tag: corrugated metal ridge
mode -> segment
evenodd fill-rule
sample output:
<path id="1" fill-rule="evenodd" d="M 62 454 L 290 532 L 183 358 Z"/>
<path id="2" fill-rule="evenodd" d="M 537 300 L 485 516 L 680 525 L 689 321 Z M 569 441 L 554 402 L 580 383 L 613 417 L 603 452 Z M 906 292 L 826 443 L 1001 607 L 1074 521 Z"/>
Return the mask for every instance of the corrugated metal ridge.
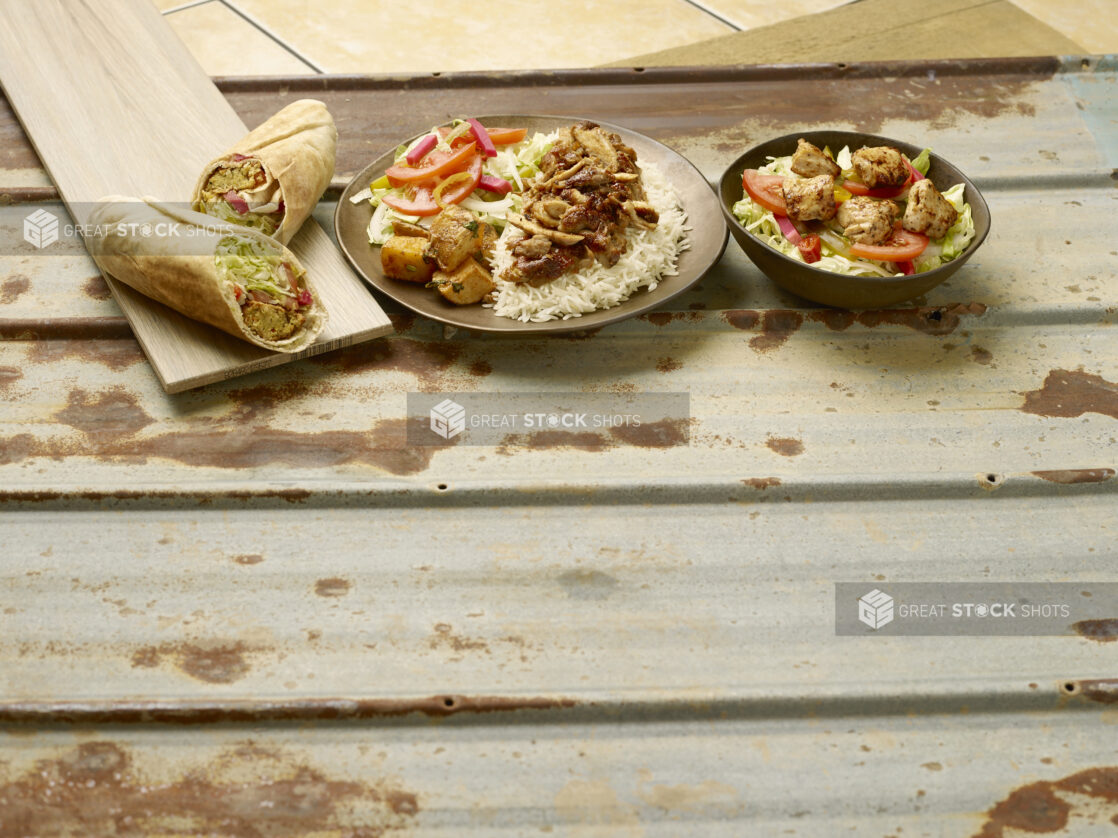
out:
<path id="1" fill-rule="evenodd" d="M 0 724 L 64 725 L 265 723 L 350 722 L 363 720 L 404 725 L 425 724 L 431 719 L 450 719 L 465 726 L 514 724 L 509 714 L 525 715 L 522 721 L 533 724 L 594 722 L 631 723 L 719 720 L 888 717 L 910 715 L 1006 714 L 1029 712 L 1098 712 L 1097 703 L 1115 703 L 1118 680 L 1089 679 L 1039 683 L 1025 674 L 1014 687 L 995 680 L 951 684 L 946 688 L 938 681 L 873 682 L 877 692 L 859 691 L 864 682 L 846 685 L 831 683 L 805 694 L 802 684 L 786 690 L 742 690 L 736 695 L 705 695 L 697 690 L 679 690 L 679 695 L 653 700 L 614 694 L 574 694 L 558 697 L 506 695 L 467 696 L 451 694 L 415 697 L 191 700 L 0 702 Z"/>
<path id="2" fill-rule="evenodd" d="M 470 481 L 437 484 L 437 467 L 424 485 L 396 478 L 332 483 L 319 488 L 312 485 L 260 488 L 258 484 L 233 482 L 134 485 L 127 489 L 111 490 L 47 487 L 0 490 L 0 506 L 33 510 L 84 509 L 163 509 L 199 506 L 214 508 L 269 508 L 297 504 L 312 508 L 453 508 L 489 506 L 499 497 L 503 506 L 549 506 L 665 504 L 692 505 L 731 503 L 846 503 L 854 501 L 912 501 L 1079 496 L 1118 493 L 1114 462 L 1086 464 L 1076 468 L 1007 473 L 983 472 L 930 475 L 820 475 L 809 478 L 772 475 L 698 480 L 668 476 L 656 477 L 656 481 L 603 478 L 592 483 L 553 481 L 510 484 Z"/>
<path id="3" fill-rule="evenodd" d="M 1084 57 L 1035 56 L 1037 57 L 922 60 L 918 61 L 840 62 L 759 65 L 578 69 L 487 71 L 470 71 L 413 75 L 384 75 L 336 74 L 312 76 L 218 76 L 213 81 L 223 93 L 264 91 L 319 92 L 433 87 L 446 88 L 541 86 L 594 86 L 707 82 L 713 84 L 749 81 L 801 79 L 808 75 L 818 79 L 900 77 L 917 77 L 929 75 L 1019 75 L 1050 76 L 1058 72 L 1082 71 L 1091 67 L 1091 59 Z"/>

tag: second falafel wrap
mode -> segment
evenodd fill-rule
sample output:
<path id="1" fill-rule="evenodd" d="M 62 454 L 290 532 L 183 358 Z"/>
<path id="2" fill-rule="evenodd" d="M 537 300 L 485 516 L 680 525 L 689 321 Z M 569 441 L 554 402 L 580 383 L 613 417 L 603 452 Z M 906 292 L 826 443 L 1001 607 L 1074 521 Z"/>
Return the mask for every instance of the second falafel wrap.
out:
<path id="1" fill-rule="evenodd" d="M 257 231 L 219 222 L 210 216 L 150 199 L 113 196 L 103 199 L 88 218 L 91 234 L 85 237 L 92 256 L 103 271 L 142 294 L 181 313 L 264 348 L 283 353 L 296 353 L 313 343 L 329 317 L 303 267 L 293 253 L 277 241 Z"/>
<path id="2" fill-rule="evenodd" d="M 284 244 L 288 243 L 311 213 L 332 179 L 335 168 L 337 133 L 334 121 L 323 102 L 304 98 L 290 104 L 252 131 L 230 149 L 205 167 L 191 198 L 194 209 L 235 224 L 259 230 Z"/>

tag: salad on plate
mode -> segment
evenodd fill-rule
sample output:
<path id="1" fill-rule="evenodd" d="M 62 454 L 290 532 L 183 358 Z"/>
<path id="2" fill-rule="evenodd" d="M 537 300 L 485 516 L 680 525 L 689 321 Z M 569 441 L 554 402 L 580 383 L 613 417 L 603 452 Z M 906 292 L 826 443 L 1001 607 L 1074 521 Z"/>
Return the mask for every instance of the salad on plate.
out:
<path id="1" fill-rule="evenodd" d="M 942 191 L 926 176 L 930 166 L 930 149 L 925 149 L 913 160 L 890 146 L 863 147 L 852 152 L 847 146 L 835 154 L 800 138 L 792 155 L 769 158 L 765 166 L 743 171 L 743 198 L 733 206 L 733 213 L 746 230 L 788 257 L 837 274 L 884 277 L 920 273 L 934 269 L 962 254 L 975 237 L 975 226 L 963 183 L 954 184 Z"/>

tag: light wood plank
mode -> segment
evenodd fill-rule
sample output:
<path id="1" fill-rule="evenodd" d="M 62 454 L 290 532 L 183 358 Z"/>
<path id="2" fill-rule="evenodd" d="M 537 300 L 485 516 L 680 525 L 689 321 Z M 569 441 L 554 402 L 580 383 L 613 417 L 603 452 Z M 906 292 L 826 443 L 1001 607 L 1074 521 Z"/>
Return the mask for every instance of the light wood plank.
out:
<path id="1" fill-rule="evenodd" d="M 152 195 L 166 201 L 187 201 L 200 168 L 245 133 L 248 129 L 149 0 L 4 0 L 4 26 L 0 28 L 0 82 L 77 224 L 86 222 L 91 203 L 108 194 Z M 392 331 L 387 317 L 318 224 L 309 220 L 290 246 L 314 277 L 331 320 L 314 347 L 296 355 L 270 353 L 183 317 L 111 280 L 110 287 L 167 392 L 176 392 L 377 337 Z"/>

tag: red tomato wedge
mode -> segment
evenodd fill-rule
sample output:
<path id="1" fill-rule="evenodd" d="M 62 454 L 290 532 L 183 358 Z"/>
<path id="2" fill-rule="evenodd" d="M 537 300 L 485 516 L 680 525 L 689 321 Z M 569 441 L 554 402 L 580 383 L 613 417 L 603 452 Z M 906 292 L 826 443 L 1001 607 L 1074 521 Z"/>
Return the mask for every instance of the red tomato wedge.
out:
<path id="1" fill-rule="evenodd" d="M 854 244 L 850 247 L 850 254 L 856 257 L 893 262 L 911 261 L 919 255 L 927 248 L 929 241 L 928 237 L 921 234 L 909 232 L 898 225 L 891 239 L 880 245 Z"/>
<path id="2" fill-rule="evenodd" d="M 893 198 L 902 194 L 913 182 L 911 173 L 909 178 L 905 183 L 898 187 L 880 187 L 870 188 L 859 182 L 850 180 L 845 180 L 842 187 L 853 195 L 880 198 Z"/>
<path id="3" fill-rule="evenodd" d="M 800 242 L 797 246 L 806 263 L 813 263 L 821 260 L 821 238 L 817 235 L 807 235 L 802 237 Z"/>
<path id="4" fill-rule="evenodd" d="M 486 131 L 495 145 L 506 145 L 516 143 L 525 139 L 527 131 L 523 128 L 486 127 Z M 471 141 L 468 133 L 457 138 L 452 142 L 452 146 L 457 147 L 461 144 Z M 451 129 L 445 126 L 438 129 L 440 136 L 445 137 L 450 133 Z"/>
<path id="5" fill-rule="evenodd" d="M 777 215 L 787 216 L 787 209 L 782 188 L 784 177 L 777 175 L 767 175 L 751 169 L 746 169 L 743 173 L 743 187 L 753 200 L 761 206 Z"/>
<path id="6" fill-rule="evenodd" d="M 391 184 L 398 186 L 410 183 L 416 183 L 450 175 L 462 170 L 470 163 L 476 147 L 475 142 L 470 142 L 448 155 L 433 152 L 420 162 L 425 164 L 418 167 L 396 166 L 389 167 L 385 173 Z"/>
<path id="7" fill-rule="evenodd" d="M 386 205 L 406 215 L 417 216 L 430 216 L 439 213 L 440 207 L 434 202 L 432 190 L 426 186 L 416 189 L 411 198 L 402 198 L 391 195 L 386 195 L 381 199 Z"/>

